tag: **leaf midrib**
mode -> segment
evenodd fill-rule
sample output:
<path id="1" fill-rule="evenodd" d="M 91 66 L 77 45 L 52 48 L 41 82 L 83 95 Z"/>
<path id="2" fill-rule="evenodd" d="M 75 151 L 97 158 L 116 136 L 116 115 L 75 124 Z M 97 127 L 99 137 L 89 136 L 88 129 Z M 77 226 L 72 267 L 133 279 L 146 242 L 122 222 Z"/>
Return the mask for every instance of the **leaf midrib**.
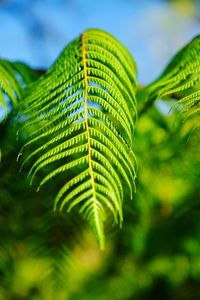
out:
<path id="1" fill-rule="evenodd" d="M 83 65 L 85 84 L 85 91 L 84 112 L 84 117 L 86 126 L 86 130 L 88 146 L 88 166 L 91 180 L 91 184 L 93 197 L 93 202 L 92 200 L 94 210 L 95 224 L 99 240 L 100 248 L 103 249 L 104 247 L 104 242 L 102 238 L 102 236 L 101 227 L 99 223 L 98 210 L 98 206 L 96 194 L 95 184 L 93 167 L 92 166 L 92 160 L 91 141 L 88 120 L 88 97 L 89 99 L 88 90 L 88 79 L 87 70 L 86 55 L 86 51 L 85 36 L 83 32 L 82 37 L 82 53 Z"/>

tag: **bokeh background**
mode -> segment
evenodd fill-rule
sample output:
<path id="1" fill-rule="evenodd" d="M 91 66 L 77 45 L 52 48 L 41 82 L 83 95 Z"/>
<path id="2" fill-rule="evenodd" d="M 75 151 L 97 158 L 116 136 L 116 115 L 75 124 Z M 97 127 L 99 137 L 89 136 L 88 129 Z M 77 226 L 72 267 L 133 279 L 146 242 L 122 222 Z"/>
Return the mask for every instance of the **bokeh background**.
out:
<path id="1" fill-rule="evenodd" d="M 29 187 L 25 170 L 19 175 L 16 165 L 16 157 L 19 151 L 12 126 L 0 128 L 0 139 L 3 156 L 0 168 L 0 300 L 52 300 L 56 299 L 85 300 L 200 300 L 200 189 L 199 185 L 200 173 L 200 159 L 199 134 L 197 130 L 191 135 L 190 124 L 180 129 L 174 126 L 175 112 L 168 113 L 170 107 L 161 101 L 140 118 L 135 135 L 135 150 L 139 165 L 137 191 L 133 202 L 125 201 L 124 208 L 124 224 L 121 230 L 114 229 L 108 224 L 107 233 L 108 237 L 105 252 L 100 251 L 92 234 L 83 221 L 76 215 L 52 214 L 52 194 L 55 189 L 56 183 L 36 194 L 34 187 Z M 1 0 L 0 5 L 0 57 L 13 61 L 22 61 L 37 69 L 48 69 L 65 46 L 85 29 L 93 27 L 107 30 L 118 38 L 129 50 L 135 58 L 138 69 L 138 82 L 143 85 L 149 83 L 156 78 L 176 51 L 200 32 L 200 2 L 189 0 L 166 1 L 162 0 L 111 0 L 54 0 Z"/>

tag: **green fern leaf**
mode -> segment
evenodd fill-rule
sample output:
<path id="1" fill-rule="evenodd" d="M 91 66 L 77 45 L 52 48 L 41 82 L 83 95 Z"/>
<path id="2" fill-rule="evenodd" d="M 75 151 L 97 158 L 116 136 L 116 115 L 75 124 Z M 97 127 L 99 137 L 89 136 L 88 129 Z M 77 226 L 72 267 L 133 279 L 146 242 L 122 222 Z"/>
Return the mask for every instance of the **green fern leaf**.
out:
<path id="1" fill-rule="evenodd" d="M 111 35 L 103 31 L 92 29 L 86 31 L 70 44 L 66 48 L 49 71 L 37 81 L 25 90 L 25 96 L 20 107 L 19 117 L 25 119 L 20 131 L 28 131 L 29 137 L 21 152 L 29 148 L 29 154 L 24 158 L 22 166 L 29 162 L 33 163 L 29 173 L 32 182 L 36 175 L 51 167 L 50 171 L 42 179 L 37 190 L 48 181 L 61 175 L 66 174 L 67 179 L 58 192 L 54 204 L 54 208 L 69 211 L 78 205 L 79 211 L 88 221 L 96 236 L 101 248 L 104 249 L 104 222 L 109 211 L 113 216 L 114 222 L 121 224 L 123 219 L 122 204 L 125 191 L 128 189 L 132 198 L 136 173 L 136 160 L 133 151 L 133 143 L 132 138 L 137 116 L 136 99 L 135 95 L 136 89 L 136 83 L 135 79 L 136 69 L 134 61 L 126 49 Z"/>
<path id="2" fill-rule="evenodd" d="M 159 78 L 151 84 L 145 88 L 139 93 L 139 97 L 144 99 L 145 103 L 143 110 L 155 100 L 161 98 L 175 98 L 179 100 L 176 102 L 175 106 L 179 111 L 179 115 L 184 121 L 190 117 L 195 115 L 199 115 L 200 109 L 199 104 L 200 106 L 200 36 L 197 36 L 188 44 L 182 49 L 178 52 L 166 68 Z"/>
<path id="3" fill-rule="evenodd" d="M 30 83 L 33 80 L 37 78 L 37 77 L 36 73 L 27 66 L 24 64 L 17 62 L 11 62 L 4 60 L 0 60 L 0 109 L 2 109 L 2 121 L 7 117 L 9 108 L 9 105 L 11 105 L 15 108 L 17 107 L 19 100 L 22 96 L 22 91 L 23 87 Z"/>

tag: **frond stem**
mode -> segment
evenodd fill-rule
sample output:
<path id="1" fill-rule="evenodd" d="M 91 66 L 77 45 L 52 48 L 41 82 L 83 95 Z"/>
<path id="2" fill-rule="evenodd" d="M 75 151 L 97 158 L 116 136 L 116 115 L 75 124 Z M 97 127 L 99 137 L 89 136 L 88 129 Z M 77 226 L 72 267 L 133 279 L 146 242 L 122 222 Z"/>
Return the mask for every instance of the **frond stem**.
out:
<path id="1" fill-rule="evenodd" d="M 91 179 L 91 183 L 93 198 L 94 209 L 95 215 L 96 225 L 97 233 L 99 236 L 100 238 L 100 233 L 98 229 L 98 221 L 97 200 L 95 186 L 94 173 L 92 165 L 92 160 L 91 141 L 89 129 L 88 118 L 88 78 L 87 71 L 86 54 L 85 37 L 83 32 L 82 37 L 82 55 L 84 72 L 85 84 L 85 92 L 84 111 L 84 117 L 86 126 L 86 130 L 88 146 L 88 158 L 89 170 Z M 100 248 L 103 249 L 104 247 L 103 243 L 101 243 L 101 237 L 99 240 L 100 244 Z"/>

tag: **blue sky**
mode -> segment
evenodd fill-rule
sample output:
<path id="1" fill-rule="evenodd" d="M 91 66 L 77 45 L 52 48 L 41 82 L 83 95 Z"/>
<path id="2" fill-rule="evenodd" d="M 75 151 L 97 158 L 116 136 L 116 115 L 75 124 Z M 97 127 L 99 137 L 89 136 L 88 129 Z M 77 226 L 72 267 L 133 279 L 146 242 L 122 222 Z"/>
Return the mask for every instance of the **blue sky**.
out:
<path id="1" fill-rule="evenodd" d="M 19 0 L 13 1 L 5 0 L 0 2 L 0 18 L 1 22 L 0 31 L 1 40 L 0 51 L 0 57 L 7 59 L 24 61 L 34 67 L 39 68 L 48 68 L 67 44 L 85 29 L 92 27 L 101 28 L 108 31 L 117 37 L 120 41 L 124 43 L 135 58 L 139 71 L 138 76 L 138 80 L 144 84 L 148 83 L 155 78 L 166 64 L 172 55 L 182 46 L 199 33 L 200 23 L 196 19 L 164 1 L 154 0 L 150 1 L 142 0 L 138 1 L 130 0 L 54 0 L 37 0 L 31 1 Z"/>

